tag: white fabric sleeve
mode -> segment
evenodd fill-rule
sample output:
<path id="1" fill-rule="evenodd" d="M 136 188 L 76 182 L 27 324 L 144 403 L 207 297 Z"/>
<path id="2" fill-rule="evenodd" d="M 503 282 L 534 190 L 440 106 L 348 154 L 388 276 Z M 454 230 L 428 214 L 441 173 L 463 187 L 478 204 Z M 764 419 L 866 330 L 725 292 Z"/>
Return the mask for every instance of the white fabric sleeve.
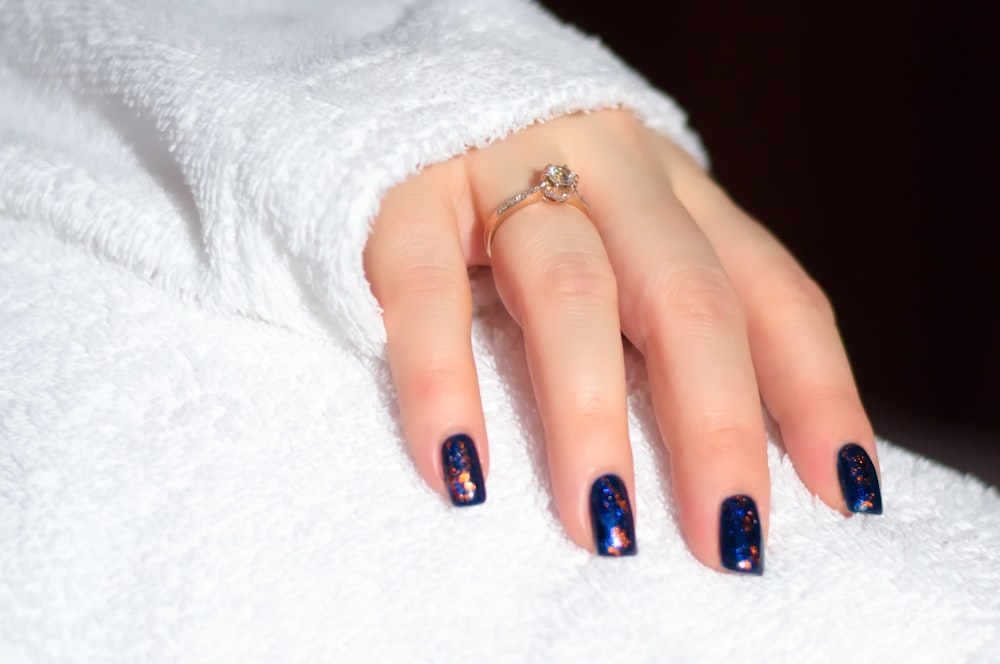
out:
<path id="1" fill-rule="evenodd" d="M 704 156 L 680 109 L 596 41 L 558 22 L 535 4 L 521 0 L 366 0 L 362 3 L 295 0 L 216 1 L 130 0 L 0 0 L 0 211 L 43 228 L 141 274 L 176 293 L 216 309 L 243 314 L 308 333 L 330 335 L 366 354 L 381 354 L 384 336 L 379 310 L 363 274 L 362 252 L 381 198 L 387 189 L 423 167 L 501 138 L 532 123 L 583 110 L 623 106 L 703 161 Z"/>

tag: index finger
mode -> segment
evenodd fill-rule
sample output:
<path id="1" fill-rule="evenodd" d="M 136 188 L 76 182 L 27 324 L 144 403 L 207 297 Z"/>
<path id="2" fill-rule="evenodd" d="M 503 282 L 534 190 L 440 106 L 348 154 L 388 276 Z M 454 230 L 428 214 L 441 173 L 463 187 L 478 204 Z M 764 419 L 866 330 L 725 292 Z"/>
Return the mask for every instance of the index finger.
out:
<path id="1" fill-rule="evenodd" d="M 489 460 L 483 412 L 471 343 L 471 295 L 466 265 L 450 195 L 454 177 L 462 179 L 462 171 L 446 164 L 434 166 L 392 190 L 384 200 L 365 251 L 365 269 L 374 293 L 383 309 L 389 362 L 397 392 L 403 430 L 416 466 L 432 487 L 448 495 L 456 506 L 474 505 L 486 501 L 485 480 Z"/>

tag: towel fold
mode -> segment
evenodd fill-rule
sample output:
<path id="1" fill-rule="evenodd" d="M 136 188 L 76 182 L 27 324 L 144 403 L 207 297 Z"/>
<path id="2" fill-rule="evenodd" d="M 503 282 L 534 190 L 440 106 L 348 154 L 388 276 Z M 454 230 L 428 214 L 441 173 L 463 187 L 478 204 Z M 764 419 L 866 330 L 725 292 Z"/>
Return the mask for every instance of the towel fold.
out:
<path id="1" fill-rule="evenodd" d="M 697 155 L 703 155 L 680 110 L 598 44 L 522 0 L 416 0 L 374 3 L 362 11 L 352 3 L 261 1 L 234 8 L 228 1 L 0 1 L 0 43 L 6 70 L 0 73 L 0 92 L 7 100 L 0 127 L 0 210 L 15 218 L 40 220 L 63 237 L 85 245 L 180 293 L 223 311 L 235 311 L 314 335 L 330 335 L 370 355 L 381 354 L 384 337 L 379 311 L 363 275 L 362 252 L 383 192 L 428 164 L 447 159 L 540 120 L 581 110 L 623 105 Z"/>

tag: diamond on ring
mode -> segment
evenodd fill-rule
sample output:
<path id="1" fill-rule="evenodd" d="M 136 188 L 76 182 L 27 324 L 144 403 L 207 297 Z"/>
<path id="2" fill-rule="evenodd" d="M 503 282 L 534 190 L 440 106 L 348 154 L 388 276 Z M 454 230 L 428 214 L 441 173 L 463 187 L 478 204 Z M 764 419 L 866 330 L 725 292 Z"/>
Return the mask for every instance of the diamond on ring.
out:
<path id="1" fill-rule="evenodd" d="M 549 164 L 543 172 L 540 185 L 544 198 L 553 202 L 564 202 L 575 193 L 578 180 L 578 176 L 565 165 Z"/>

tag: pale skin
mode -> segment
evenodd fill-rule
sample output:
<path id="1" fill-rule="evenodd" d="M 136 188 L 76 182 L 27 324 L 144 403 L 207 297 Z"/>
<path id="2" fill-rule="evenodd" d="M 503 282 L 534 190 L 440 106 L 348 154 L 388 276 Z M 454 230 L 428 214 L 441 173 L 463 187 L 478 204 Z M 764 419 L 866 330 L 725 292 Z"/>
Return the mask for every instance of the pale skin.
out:
<path id="1" fill-rule="evenodd" d="M 397 390 L 404 434 L 419 472 L 443 495 L 441 444 L 448 436 L 462 432 L 472 437 L 488 474 L 489 448 L 470 338 L 472 304 L 467 268 L 489 265 L 504 304 L 522 330 L 532 383 L 543 425 L 552 491 L 567 536 L 582 548 L 595 550 L 587 499 L 594 479 L 609 472 L 622 477 L 631 496 L 636 496 L 627 422 L 623 335 L 645 359 L 660 434 L 668 450 L 681 527 L 692 552 L 705 565 L 720 570 L 719 506 L 728 495 L 749 495 L 756 500 L 766 541 L 769 506 L 769 482 L 762 400 L 776 421 L 789 456 L 806 487 L 832 508 L 849 515 L 837 480 L 836 453 L 847 441 L 862 445 L 878 467 L 873 431 L 861 403 L 830 304 L 822 291 L 770 232 L 740 209 L 688 154 L 620 109 L 565 117 L 530 127 L 490 146 L 429 167 L 393 189 L 384 200 L 365 251 L 365 271 L 384 313 L 390 365 Z M 491 260 L 485 252 L 482 224 L 498 204 L 537 181 L 539 170 L 549 163 L 566 164 L 580 175 L 580 190 L 592 208 L 590 218 L 569 205 L 538 203 L 513 213 L 494 235 Z"/>

